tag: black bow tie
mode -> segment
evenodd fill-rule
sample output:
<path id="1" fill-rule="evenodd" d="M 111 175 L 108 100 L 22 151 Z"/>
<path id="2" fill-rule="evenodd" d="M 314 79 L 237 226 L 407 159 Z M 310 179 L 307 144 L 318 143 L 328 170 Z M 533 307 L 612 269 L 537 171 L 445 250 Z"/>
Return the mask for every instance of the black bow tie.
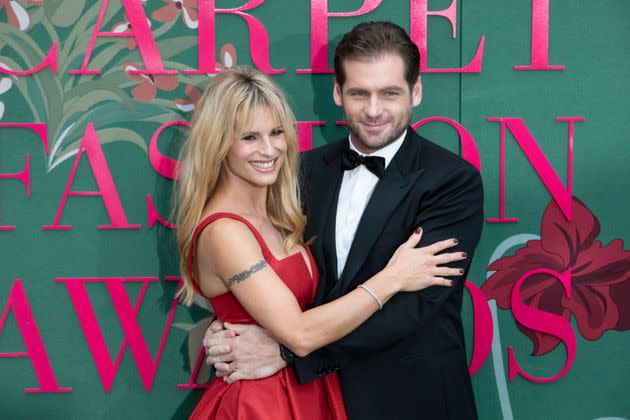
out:
<path id="1" fill-rule="evenodd" d="M 356 152 L 350 149 L 346 149 L 343 154 L 343 170 L 351 170 L 363 164 L 366 168 L 380 179 L 385 171 L 385 158 L 376 156 L 362 156 Z"/>

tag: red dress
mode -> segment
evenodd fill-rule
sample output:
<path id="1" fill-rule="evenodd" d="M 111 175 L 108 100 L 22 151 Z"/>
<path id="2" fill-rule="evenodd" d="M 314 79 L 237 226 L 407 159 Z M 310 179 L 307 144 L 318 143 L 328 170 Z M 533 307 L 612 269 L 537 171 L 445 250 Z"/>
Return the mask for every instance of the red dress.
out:
<path id="1" fill-rule="evenodd" d="M 291 368 L 284 368 L 272 376 L 257 380 L 241 380 L 229 385 L 217 377 L 212 380 L 192 414 L 190 419 L 231 419 L 254 420 L 260 419 L 279 420 L 288 419 L 303 420 L 347 420 L 338 377 L 334 373 L 305 384 L 299 384 Z M 259 243 L 265 260 L 294 294 L 303 312 L 311 306 L 315 296 L 319 279 L 317 268 L 311 253 L 306 247 L 313 273 L 312 277 L 301 251 L 279 260 L 273 256 L 260 234 L 252 224 L 240 216 L 230 213 L 216 213 L 204 219 L 197 228 L 193 236 L 189 258 L 189 268 L 193 267 L 194 249 L 198 236 L 209 223 L 221 218 L 228 218 L 240 221 L 249 227 Z M 256 322 L 240 304 L 230 291 L 209 299 L 217 317 L 223 321 L 242 324 L 256 324 Z"/>

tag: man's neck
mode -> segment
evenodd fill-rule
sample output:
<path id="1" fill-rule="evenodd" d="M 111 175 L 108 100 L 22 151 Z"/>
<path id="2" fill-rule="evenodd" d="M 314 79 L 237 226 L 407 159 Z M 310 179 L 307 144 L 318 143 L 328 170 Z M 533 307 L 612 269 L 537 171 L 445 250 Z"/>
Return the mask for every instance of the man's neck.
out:
<path id="1" fill-rule="evenodd" d="M 385 166 L 387 167 L 400 148 L 407 134 L 407 129 L 402 134 L 393 141 L 384 146 L 369 153 L 364 152 L 358 148 L 352 138 L 352 134 L 349 135 L 349 143 L 350 149 L 364 155 L 379 156 L 385 158 Z"/>

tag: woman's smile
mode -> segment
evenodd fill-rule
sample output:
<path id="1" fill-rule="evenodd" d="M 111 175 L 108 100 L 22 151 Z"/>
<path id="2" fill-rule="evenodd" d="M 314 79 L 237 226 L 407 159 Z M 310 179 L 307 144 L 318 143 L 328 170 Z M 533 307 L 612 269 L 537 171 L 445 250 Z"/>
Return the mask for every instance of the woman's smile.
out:
<path id="1" fill-rule="evenodd" d="M 262 161 L 255 161 L 249 162 L 258 170 L 264 172 L 271 172 L 275 170 L 275 164 L 277 159 L 272 159 L 274 160 Z"/>

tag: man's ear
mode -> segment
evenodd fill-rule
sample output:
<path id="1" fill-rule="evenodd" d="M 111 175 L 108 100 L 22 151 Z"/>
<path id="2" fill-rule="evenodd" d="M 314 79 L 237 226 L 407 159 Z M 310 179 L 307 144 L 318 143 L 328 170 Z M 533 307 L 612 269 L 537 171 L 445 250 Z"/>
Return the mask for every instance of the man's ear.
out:
<path id="1" fill-rule="evenodd" d="M 334 82 L 333 93 L 333 98 L 336 105 L 341 106 L 342 106 L 343 103 L 342 98 L 342 88 L 339 84 L 335 78 Z"/>
<path id="2" fill-rule="evenodd" d="M 419 75 L 418 78 L 412 89 L 412 105 L 413 107 L 417 106 L 421 103 L 422 97 L 422 85 L 421 78 Z"/>

